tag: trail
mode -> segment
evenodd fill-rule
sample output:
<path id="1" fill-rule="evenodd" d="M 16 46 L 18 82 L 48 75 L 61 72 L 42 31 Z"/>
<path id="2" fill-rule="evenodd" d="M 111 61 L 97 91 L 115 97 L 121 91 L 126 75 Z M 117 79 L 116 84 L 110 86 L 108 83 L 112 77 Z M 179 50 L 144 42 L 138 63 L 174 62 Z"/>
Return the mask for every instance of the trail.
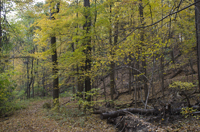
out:
<path id="1" fill-rule="evenodd" d="M 92 122 L 92 124 L 88 123 L 88 127 L 86 128 L 82 128 L 78 126 L 77 127 L 77 123 L 71 126 L 66 122 L 64 122 L 61 126 L 58 121 L 54 120 L 55 119 L 48 118 L 42 107 L 42 106 L 45 102 L 49 102 L 51 100 L 41 100 L 43 101 L 32 102 L 28 108 L 16 111 L 12 116 L 4 118 L 0 118 L 0 132 L 84 132 L 88 131 L 101 132 L 111 132 L 115 131 L 114 127 L 110 126 L 106 124 L 106 121 L 101 121 L 99 117 L 94 117 L 94 115 L 90 116 L 88 120 Z M 71 98 L 67 97 L 65 98 L 61 98 L 60 100 L 61 104 L 70 100 L 70 99 Z"/>
<path id="2" fill-rule="evenodd" d="M 43 101 L 41 101 L 33 103 L 27 108 L 25 109 L 16 111 L 11 117 L 8 117 L 8 119 L 0 122 L 0 131 L 5 132 L 17 132 L 15 131 L 24 132 L 41 132 L 39 131 L 48 132 L 56 132 L 65 131 L 63 127 L 59 126 L 57 122 L 55 120 L 45 117 L 45 113 L 43 112 L 42 111 L 42 106 L 44 102 L 47 102 L 47 100 Z M 69 98 L 68 98 L 64 100 L 69 100 Z"/>

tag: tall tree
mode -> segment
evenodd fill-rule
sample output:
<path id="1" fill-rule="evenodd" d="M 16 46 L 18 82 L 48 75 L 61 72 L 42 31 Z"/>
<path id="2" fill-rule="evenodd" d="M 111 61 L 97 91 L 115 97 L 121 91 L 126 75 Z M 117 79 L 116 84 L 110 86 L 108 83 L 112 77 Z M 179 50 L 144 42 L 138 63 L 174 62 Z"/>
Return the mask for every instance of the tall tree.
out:
<path id="1" fill-rule="evenodd" d="M 114 97 L 114 92 L 115 80 L 114 75 L 115 77 L 115 70 L 114 72 L 115 66 L 115 64 L 113 60 L 111 60 L 110 67 L 110 86 L 111 100 L 115 99 L 114 98 L 113 95 Z M 109 19 L 110 23 L 109 36 L 110 36 L 109 39 L 109 43 L 112 48 L 112 5 L 111 4 L 113 3 L 110 3 L 110 14 Z M 110 54 L 113 59 L 114 52 L 113 49 L 111 49 Z"/>
<path id="2" fill-rule="evenodd" d="M 144 26 L 144 18 L 143 13 L 144 7 L 143 6 L 143 2 L 144 1 L 140 0 L 139 8 L 140 20 L 141 25 Z M 145 77 L 143 75 L 144 87 L 145 99 L 145 101 L 147 96 L 148 90 L 147 81 Z M 141 32 L 140 36 L 141 46 L 142 44 L 144 51 L 146 46 L 144 44 L 144 29 L 142 29 Z M 143 73 L 146 77 L 146 58 L 144 54 L 143 57 L 142 65 L 143 69 Z"/>
<path id="3" fill-rule="evenodd" d="M 89 72 L 91 69 L 91 38 L 90 34 L 91 26 L 90 5 L 90 1 L 88 0 L 84 0 L 84 5 L 85 9 L 84 13 L 85 19 L 86 20 L 83 27 L 86 33 L 86 35 L 84 41 L 84 46 L 86 46 L 85 52 L 84 50 L 86 56 L 85 65 L 85 72 Z M 86 92 L 91 90 L 91 79 L 89 75 L 88 74 L 85 78 L 85 90 Z M 88 101 L 92 100 L 90 99 L 92 98 L 88 97 Z"/>
<path id="4" fill-rule="evenodd" d="M 160 61 L 160 68 L 161 74 L 160 72 L 161 76 L 161 87 L 162 93 L 164 96 L 164 57 L 163 53 L 164 55 L 163 50 L 163 46 L 162 49 Z M 163 0 L 161 0 L 162 8 L 162 19 L 163 17 L 163 3 L 164 5 Z M 163 27 L 163 22 L 162 20 L 161 27 Z M 164 36 L 163 38 L 163 43 L 164 41 Z"/>
<path id="5" fill-rule="evenodd" d="M 56 41 L 56 37 L 54 33 L 51 37 L 51 44 L 52 56 L 53 70 L 52 68 L 53 76 L 53 94 L 54 106 L 59 105 L 59 84 L 58 69 L 58 61 L 57 54 Z M 55 6 L 53 3 L 53 1 L 51 1 L 50 4 L 51 5 L 50 10 L 50 16 L 51 20 L 55 20 L 54 14 L 57 13 L 59 13 L 60 4 L 58 1 L 58 4 L 57 2 Z"/>
<path id="6" fill-rule="evenodd" d="M 200 2 L 198 2 L 197 4 L 196 2 L 195 9 L 195 17 L 196 31 L 196 38 L 197 42 L 196 40 L 197 44 L 197 58 L 198 72 L 198 80 L 199 84 L 198 82 L 199 86 L 199 92 L 200 90 Z M 200 0 L 195 0 L 195 2 L 200 1 Z"/>

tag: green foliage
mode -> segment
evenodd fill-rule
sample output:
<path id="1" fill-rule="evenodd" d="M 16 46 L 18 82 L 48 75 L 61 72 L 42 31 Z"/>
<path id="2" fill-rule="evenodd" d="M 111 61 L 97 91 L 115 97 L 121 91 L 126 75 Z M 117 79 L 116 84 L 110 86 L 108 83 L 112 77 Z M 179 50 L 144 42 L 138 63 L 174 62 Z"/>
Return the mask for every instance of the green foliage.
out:
<path id="1" fill-rule="evenodd" d="M 97 98 L 99 96 L 99 92 L 100 88 L 95 88 L 91 89 L 91 90 L 87 92 L 78 93 L 73 95 L 73 97 L 76 97 L 72 99 L 78 100 L 78 102 L 77 102 L 80 108 L 86 112 L 91 112 L 93 111 L 93 107 L 98 104 L 104 101 L 102 100 L 94 100 L 95 97 Z M 86 99 L 90 98 L 93 99 L 93 100 L 89 101 Z M 85 95 L 85 98 L 82 98 L 81 95 Z"/>
<path id="2" fill-rule="evenodd" d="M 8 115 L 12 114 L 14 111 L 24 109 L 28 107 L 30 101 L 28 100 L 22 100 L 18 99 L 16 100 L 8 101 L 4 103 L 4 105 L 0 107 L 1 112 L 0 115 L 1 116 L 6 115 L 4 114 Z"/>
<path id="3" fill-rule="evenodd" d="M 25 91 L 26 90 L 19 90 L 21 91 L 17 90 L 14 90 L 12 94 L 13 97 L 17 99 L 25 99 L 26 98 Z"/>
<path id="4" fill-rule="evenodd" d="M 53 106 L 52 111 L 58 111 L 59 109 L 59 98 L 55 98 L 53 101 Z"/>
<path id="5" fill-rule="evenodd" d="M 182 90 L 189 90 L 194 87 L 197 86 L 192 83 L 186 82 L 176 81 L 169 85 L 169 88 L 174 88 Z"/>
<path id="6" fill-rule="evenodd" d="M 5 72 L 0 74 L 0 115 L 1 115 L 10 110 L 9 107 L 10 103 L 7 102 L 10 102 L 12 99 L 12 92 L 15 88 L 15 83 L 12 79 L 11 81 L 11 75 L 12 75 L 15 73 L 11 71 L 5 71 Z"/>
<path id="7" fill-rule="evenodd" d="M 68 93 L 67 91 L 65 92 L 60 94 L 59 97 L 72 97 L 74 95 L 69 91 Z"/>
<path id="8" fill-rule="evenodd" d="M 182 116 L 183 114 L 185 118 L 187 118 L 192 115 L 194 115 L 192 113 L 197 111 L 197 110 L 192 108 L 186 107 L 187 108 L 182 108 L 181 112 Z"/>

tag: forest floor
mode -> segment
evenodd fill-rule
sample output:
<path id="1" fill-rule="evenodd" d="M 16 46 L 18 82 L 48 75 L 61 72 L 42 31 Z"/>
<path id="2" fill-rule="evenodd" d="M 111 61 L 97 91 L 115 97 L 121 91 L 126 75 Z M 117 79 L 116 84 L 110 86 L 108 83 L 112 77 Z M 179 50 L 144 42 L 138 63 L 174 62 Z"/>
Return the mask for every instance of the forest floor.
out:
<path id="1" fill-rule="evenodd" d="M 121 131 L 116 129 L 114 125 L 108 124 L 106 120 L 101 120 L 99 115 L 84 115 L 84 113 L 78 110 L 77 106 L 73 105 L 69 106 L 64 105 L 65 109 L 65 112 L 53 112 L 49 109 L 44 109 L 42 104 L 50 102 L 51 99 L 46 99 L 44 100 L 34 101 L 30 103 L 29 107 L 25 109 L 19 110 L 15 112 L 9 117 L 0 118 L 0 132 L 56 132 L 94 132 L 92 131 L 99 132 L 110 132 Z M 157 126 L 155 131 L 160 132 L 165 132 L 170 131 L 177 132 L 181 131 L 182 132 L 188 132 L 186 131 L 196 132 L 200 131 L 200 120 L 196 119 L 193 117 L 184 118 L 180 116 L 176 116 L 174 120 L 166 123 L 161 121 L 151 122 L 152 125 Z M 60 99 L 61 104 L 69 101 L 71 97 L 65 97 Z M 144 116 L 134 115 L 136 116 L 145 120 L 148 119 Z M 70 107 L 66 110 L 66 107 Z M 128 115 L 131 116 L 133 115 Z"/>
<path id="2" fill-rule="evenodd" d="M 74 115 L 79 113 L 81 112 L 77 110 L 69 111 L 67 112 L 72 116 L 66 115 L 60 115 L 61 113 L 54 114 L 56 113 L 49 110 L 43 109 L 43 104 L 50 101 L 50 99 L 47 100 L 37 101 L 30 103 L 29 107 L 25 109 L 19 110 L 13 113 L 14 114 L 8 117 L 0 118 L 0 132 L 72 132 L 97 131 L 112 132 L 116 131 L 114 127 L 113 126 L 106 123 L 106 120 L 100 120 L 99 115 L 94 115 L 87 116 L 79 115 L 81 116 L 77 117 Z M 71 99 L 69 98 L 71 97 L 60 98 L 60 102 L 66 102 Z"/>

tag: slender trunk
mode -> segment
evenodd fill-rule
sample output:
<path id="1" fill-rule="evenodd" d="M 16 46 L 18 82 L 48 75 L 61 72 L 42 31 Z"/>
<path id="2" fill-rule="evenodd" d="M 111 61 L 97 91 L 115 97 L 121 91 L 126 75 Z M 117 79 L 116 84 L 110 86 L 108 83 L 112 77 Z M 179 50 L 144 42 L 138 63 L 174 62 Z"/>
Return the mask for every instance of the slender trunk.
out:
<path id="1" fill-rule="evenodd" d="M 133 69 L 129 68 L 129 83 L 128 84 L 129 94 L 131 94 L 131 84 L 132 74 L 132 70 Z M 129 65 L 131 68 L 131 57 L 130 52 L 128 58 L 129 56 Z"/>
<path id="2" fill-rule="evenodd" d="M 144 26 L 144 22 L 143 11 L 144 7 L 143 6 L 142 0 L 139 1 L 141 2 L 139 6 L 140 18 L 140 22 L 142 26 Z M 144 87 L 145 99 L 145 101 L 148 93 L 147 81 L 145 77 L 143 75 Z M 143 53 L 145 49 L 144 40 L 144 31 L 142 28 L 140 36 L 141 45 L 143 46 L 144 50 L 143 49 Z M 146 76 L 146 58 L 144 54 L 143 58 L 142 65 L 144 75 Z"/>
<path id="3" fill-rule="evenodd" d="M 73 78 L 72 76 L 72 88 L 73 86 L 72 91 L 74 95 L 75 93 L 75 78 L 72 74 Z M 74 52 L 74 44 L 73 42 L 71 46 L 72 48 L 72 52 Z M 74 71 L 74 64 L 72 67 L 72 71 Z"/>
<path id="4" fill-rule="evenodd" d="M 161 78 L 161 87 L 162 93 L 164 96 L 164 57 L 163 46 L 162 49 L 160 62 Z M 161 0 L 162 5 L 162 9 L 163 7 L 163 0 Z M 163 22 L 162 20 L 161 26 L 163 26 Z M 163 17 L 163 10 L 162 11 L 162 19 Z M 163 44 L 164 42 L 164 41 L 163 39 Z M 162 38 L 164 39 L 164 37 Z"/>
<path id="5" fill-rule="evenodd" d="M 39 92 L 40 85 L 39 72 L 39 68 L 38 70 L 39 64 L 39 59 L 37 59 L 37 87 Z M 37 93 L 38 96 L 40 93 Z"/>
<path id="6" fill-rule="evenodd" d="M 114 71 L 115 65 L 113 61 L 111 61 L 110 68 L 110 88 L 111 100 L 115 99 L 114 98 L 114 83 L 115 85 L 114 78 Z M 109 37 L 110 35 L 109 40 L 110 46 L 112 46 L 112 23 L 111 19 L 112 9 L 111 10 L 112 7 L 110 3 L 110 24 Z M 113 51 L 112 50 L 114 49 L 111 49 L 111 55 L 113 58 Z"/>
<path id="7" fill-rule="evenodd" d="M 32 85 L 32 96 L 34 99 L 34 73 L 33 69 L 34 63 L 33 65 L 34 61 L 34 58 L 32 58 L 32 66 L 31 73 Z"/>
<path id="8" fill-rule="evenodd" d="M 30 97 L 30 93 L 29 80 L 29 68 L 28 64 L 29 62 L 29 58 L 27 58 L 27 63 L 26 61 L 27 65 L 27 99 L 31 98 Z"/>
<path id="9" fill-rule="evenodd" d="M 80 71 L 83 71 L 83 67 L 81 65 L 80 69 L 78 65 L 77 66 L 77 83 L 78 81 L 77 86 L 78 84 L 77 88 L 79 93 L 78 94 L 79 97 L 83 98 L 83 94 L 82 93 L 84 88 L 83 87 L 83 81 L 81 76 L 82 72 L 81 74 Z"/>
<path id="10" fill-rule="evenodd" d="M 0 0 L 0 54 L 2 54 L 3 43 L 2 42 L 2 18 L 1 17 L 2 13 L 1 13 L 3 5 L 2 7 L 2 1 Z M 1 59 L 0 62 L 0 72 L 3 72 L 2 61 Z"/>
<path id="11" fill-rule="evenodd" d="M 83 79 L 82 74 L 84 74 L 80 72 L 83 71 L 84 71 L 84 67 L 83 66 L 79 66 L 77 63 L 76 67 L 77 73 L 77 86 L 78 96 L 81 98 L 83 98 L 83 94 L 82 93 L 84 89 L 83 86 Z M 75 28 L 77 28 L 76 36 L 77 34 L 78 36 L 79 29 L 79 25 L 77 24 Z M 77 11 L 76 15 L 77 19 L 79 15 Z M 76 43 L 78 46 L 78 41 L 76 38 Z M 76 2 L 77 4 L 77 8 L 79 3 L 78 2 L 78 0 Z"/>
<path id="12" fill-rule="evenodd" d="M 137 107 L 137 94 L 138 90 L 136 90 L 140 88 L 139 87 L 138 83 L 140 80 L 138 76 L 136 76 L 140 74 L 140 73 L 136 71 L 135 72 L 136 78 L 135 76 L 136 80 L 135 78 L 136 84 L 134 92 L 135 102 L 135 107 Z M 140 52 L 138 51 L 141 49 L 138 48 L 137 54 L 138 52 L 138 57 L 136 59 L 137 63 L 136 61 L 136 69 L 140 70 L 138 69 L 140 68 L 139 65 L 139 56 Z M 138 98 L 139 100 L 139 97 Z"/>
<path id="13" fill-rule="evenodd" d="M 110 88 L 111 100 L 115 99 L 114 98 L 114 82 L 115 84 L 114 79 L 114 75 L 115 63 L 112 61 L 110 65 L 111 70 L 110 73 Z"/>
<path id="14" fill-rule="evenodd" d="M 163 75 L 164 71 L 164 58 L 162 54 L 161 57 L 160 61 L 161 75 L 161 87 L 162 93 L 164 96 L 164 73 Z M 163 53 L 163 52 L 162 51 L 162 53 Z"/>
<path id="15" fill-rule="evenodd" d="M 45 68 L 43 68 L 42 79 L 42 89 L 43 87 L 42 92 L 42 96 L 45 97 L 46 90 L 45 89 Z"/>
<path id="16" fill-rule="evenodd" d="M 198 82 L 199 86 L 199 93 L 200 91 L 200 11 L 199 13 L 200 9 L 200 2 L 196 4 L 195 7 L 195 18 L 196 32 L 196 38 L 197 42 L 196 40 L 197 44 L 197 58 L 198 72 L 198 80 L 199 84 Z M 196 3 L 198 0 L 195 0 Z"/>
<path id="17" fill-rule="evenodd" d="M 106 87 L 104 79 L 105 78 L 102 78 L 103 84 L 104 91 L 105 101 L 107 100 L 106 97 Z M 103 69 L 102 71 L 102 77 L 103 77 Z M 102 67 L 102 64 L 101 65 Z"/>

